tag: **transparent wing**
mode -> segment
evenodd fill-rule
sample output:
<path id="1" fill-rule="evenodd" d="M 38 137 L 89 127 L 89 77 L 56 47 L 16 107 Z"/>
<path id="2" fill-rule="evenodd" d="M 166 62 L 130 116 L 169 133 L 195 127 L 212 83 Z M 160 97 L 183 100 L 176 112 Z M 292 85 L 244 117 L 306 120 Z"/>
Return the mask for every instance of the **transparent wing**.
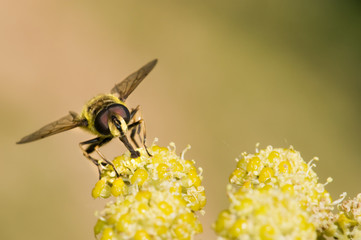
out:
<path id="1" fill-rule="evenodd" d="M 87 120 L 85 119 L 78 119 L 77 114 L 71 111 L 68 115 L 58 120 L 46 125 L 33 133 L 24 137 L 19 141 L 18 140 L 17 144 L 21 144 L 41 139 L 58 133 L 66 131 L 79 126 L 87 126 Z"/>
<path id="2" fill-rule="evenodd" d="M 119 100 L 120 98 L 124 102 L 127 98 L 134 90 L 140 83 L 150 72 L 153 69 L 157 62 L 157 59 L 154 59 L 154 60 L 148 63 L 141 68 L 137 71 L 128 76 L 126 79 L 121 82 L 117 84 L 112 88 L 111 93 L 118 93 L 119 95 Z"/>

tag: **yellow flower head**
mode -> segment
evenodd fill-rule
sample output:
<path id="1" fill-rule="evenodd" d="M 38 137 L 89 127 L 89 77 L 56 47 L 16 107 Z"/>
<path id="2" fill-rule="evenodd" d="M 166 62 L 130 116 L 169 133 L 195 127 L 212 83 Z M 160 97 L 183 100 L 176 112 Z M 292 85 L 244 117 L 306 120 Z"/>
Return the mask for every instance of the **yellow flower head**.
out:
<path id="1" fill-rule="evenodd" d="M 228 179 L 230 183 L 227 188 L 227 193 L 230 200 L 230 207 L 222 212 L 214 225 L 215 230 L 221 239 L 316 239 L 318 233 L 331 228 L 334 218 L 332 211 L 334 207 L 329 193 L 324 188 L 325 184 L 318 183 L 318 177 L 313 170 L 315 158 L 308 163 L 303 160 L 299 152 L 295 151 L 293 147 L 287 148 L 275 148 L 269 146 L 264 149 L 258 150 L 253 154 L 242 153 L 241 158 L 237 160 L 237 166 Z"/>
<path id="2" fill-rule="evenodd" d="M 152 156 L 148 155 L 144 149 L 138 149 L 141 154 L 139 158 L 131 159 L 129 152 L 114 159 L 113 163 L 121 177 L 117 178 L 113 168 L 108 165 L 103 169 L 100 180 L 96 183 L 92 193 L 93 198 L 106 198 L 112 196 L 117 197 L 115 201 L 107 204 L 104 210 L 98 214 L 99 220 L 94 228 L 95 234 L 101 236 L 101 239 L 156 239 L 188 239 L 192 239 L 194 235 L 202 231 L 202 227 L 195 213 L 202 212 L 206 202 L 204 188 L 201 184 L 202 179 L 201 170 L 196 168 L 193 161 L 183 159 L 185 151 L 179 157 L 175 152 L 175 147 L 173 143 L 169 148 L 153 145 L 149 150 Z"/>
<path id="3" fill-rule="evenodd" d="M 361 239 L 361 194 L 358 194 L 354 199 L 346 200 L 337 205 L 340 212 L 335 222 L 335 226 L 332 230 L 333 235 L 339 239 Z"/>
<path id="4" fill-rule="evenodd" d="M 249 239 L 260 240 L 293 239 L 315 239 L 316 235 L 315 226 L 311 223 L 309 214 L 303 210 L 298 201 L 292 195 L 283 193 L 281 189 L 273 188 L 265 190 L 258 189 L 252 190 L 244 190 L 230 195 L 230 207 L 219 215 L 214 227 L 218 235 L 223 239 Z"/>
<path id="5" fill-rule="evenodd" d="M 300 154 L 291 147 L 287 149 L 283 148 L 274 148 L 270 146 L 261 150 L 255 154 L 249 154 L 243 153 L 242 158 L 238 160 L 237 167 L 230 176 L 230 183 L 234 186 L 234 190 L 246 188 L 256 189 L 273 188 L 281 189 L 285 193 L 291 194 L 298 199 L 304 208 L 310 211 L 322 202 L 324 206 L 331 206 L 332 201 L 329 193 L 324 188 L 324 184 L 318 183 L 318 178 L 316 174 L 312 169 L 314 161 L 319 159 L 315 158 L 308 163 L 303 160 Z M 328 211 L 331 209 L 322 209 L 322 211 Z M 323 221 L 320 219 L 320 223 Z"/>

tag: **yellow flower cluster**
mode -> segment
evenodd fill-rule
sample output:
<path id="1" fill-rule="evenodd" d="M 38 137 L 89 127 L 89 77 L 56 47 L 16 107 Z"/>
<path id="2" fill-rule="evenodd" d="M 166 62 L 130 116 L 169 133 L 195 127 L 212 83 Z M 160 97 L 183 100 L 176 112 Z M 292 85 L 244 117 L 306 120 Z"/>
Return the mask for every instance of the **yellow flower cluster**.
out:
<path id="1" fill-rule="evenodd" d="M 315 158 L 306 164 L 300 154 L 291 147 L 287 149 L 268 147 L 253 154 L 243 153 L 229 179 L 230 183 L 227 190 L 230 201 L 230 208 L 222 211 L 213 227 L 221 239 L 260 239 L 264 240 L 281 239 L 316 239 L 317 235 L 322 235 L 324 230 L 330 228 L 334 220 L 332 199 L 329 194 L 324 188 L 325 184 L 318 183 L 318 177 L 312 169 Z"/>
<path id="2" fill-rule="evenodd" d="M 215 225 L 215 230 L 222 239 L 260 239 L 264 240 L 279 239 L 292 239 L 296 240 L 309 239 L 315 239 L 316 236 L 315 227 L 310 221 L 309 216 L 302 208 L 294 197 L 290 194 L 284 194 L 281 189 L 273 188 L 266 188 L 258 190 L 241 190 L 231 195 L 231 203 L 229 209 L 222 211 L 219 215 Z"/>
<path id="3" fill-rule="evenodd" d="M 107 204 L 104 210 L 98 214 L 98 221 L 94 229 L 95 235 L 101 236 L 100 240 L 132 239 L 136 240 L 159 239 L 176 239 L 185 240 L 192 239 L 195 234 L 202 232 L 202 227 L 197 217 L 196 212 L 202 213 L 206 202 L 204 188 L 201 184 L 201 169 L 196 169 L 193 161 L 183 159 L 185 151 L 179 157 L 175 152 L 175 147 L 173 143 L 169 148 L 153 145 L 149 150 L 152 156 L 148 156 L 144 149 L 139 149 L 141 156 L 133 160 L 128 153 L 115 158 L 113 164 L 120 175 L 118 179 L 111 166 L 107 166 L 102 170 L 101 178 L 95 185 L 92 192 L 94 198 L 106 198 L 113 196 L 117 197 L 115 201 Z"/>
<path id="4" fill-rule="evenodd" d="M 335 237 L 334 239 L 346 240 L 347 239 L 361 239 L 361 194 L 358 194 L 354 199 L 346 200 L 337 205 L 340 212 L 336 217 L 335 225 L 331 226 L 327 231 L 327 236 L 331 236 Z"/>

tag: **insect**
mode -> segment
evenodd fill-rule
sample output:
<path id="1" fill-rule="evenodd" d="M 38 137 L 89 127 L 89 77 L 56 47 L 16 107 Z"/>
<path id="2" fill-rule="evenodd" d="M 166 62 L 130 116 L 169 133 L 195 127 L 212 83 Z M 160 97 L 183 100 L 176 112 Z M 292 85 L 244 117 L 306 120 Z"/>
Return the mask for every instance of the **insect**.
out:
<path id="1" fill-rule="evenodd" d="M 128 140 L 126 133 L 131 130 L 130 137 L 132 142 L 137 149 L 139 146 L 134 136 L 138 134 L 139 138 L 147 152 L 150 155 L 145 144 L 146 138 L 144 123 L 143 119 L 136 120 L 135 115 L 139 110 L 139 106 L 131 110 L 126 106 L 125 101 L 128 97 L 156 65 L 157 59 L 148 63 L 116 85 L 111 90 L 111 94 L 101 94 L 89 100 L 83 108 L 82 112 L 79 116 L 77 113 L 70 111 L 68 115 L 46 125 L 33 133 L 22 138 L 17 144 L 27 143 L 78 127 L 86 129 L 98 137 L 79 143 L 84 156 L 93 162 L 97 166 L 100 177 L 100 164 L 111 164 L 118 177 L 119 175 L 112 163 L 108 160 L 99 152 L 98 148 L 109 142 L 114 138 L 118 137 L 129 151 L 132 158 L 136 158 L 140 156 L 139 151 L 135 150 L 132 145 Z M 103 161 L 100 161 L 89 155 L 95 151 L 97 152 Z M 144 128 L 142 139 L 140 135 L 142 125 Z"/>

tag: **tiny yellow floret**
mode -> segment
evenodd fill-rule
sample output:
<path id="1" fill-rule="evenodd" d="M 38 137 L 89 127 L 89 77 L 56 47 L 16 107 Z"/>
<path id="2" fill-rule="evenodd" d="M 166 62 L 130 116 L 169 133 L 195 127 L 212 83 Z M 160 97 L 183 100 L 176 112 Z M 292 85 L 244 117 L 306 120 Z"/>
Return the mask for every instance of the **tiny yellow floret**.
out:
<path id="1" fill-rule="evenodd" d="M 279 152 L 275 151 L 273 151 L 269 153 L 268 157 L 267 157 L 271 164 L 272 163 L 275 161 L 273 160 L 280 157 Z"/>
<path id="2" fill-rule="evenodd" d="M 194 226 L 195 222 L 196 224 L 196 219 L 194 214 L 192 213 L 185 213 L 180 215 L 179 215 L 178 219 L 183 223 L 186 223 L 192 225 L 190 226 Z"/>
<path id="3" fill-rule="evenodd" d="M 236 238 L 240 236 L 240 235 L 245 233 L 247 228 L 247 221 L 243 219 L 238 219 L 232 226 L 229 231 L 230 236 L 234 237 Z"/>
<path id="4" fill-rule="evenodd" d="M 98 218 L 96 225 L 94 227 L 94 234 L 97 235 L 103 231 L 105 224 L 105 222 L 103 220 L 99 219 Z"/>
<path id="5" fill-rule="evenodd" d="M 191 236 L 189 232 L 187 227 L 184 225 L 179 225 L 173 229 L 173 233 L 175 238 L 172 239 L 185 240 L 190 240 L 191 238 Z"/>
<path id="6" fill-rule="evenodd" d="M 175 159 L 172 159 L 169 161 L 171 165 L 171 170 L 174 172 L 182 172 L 184 169 L 181 163 Z"/>
<path id="7" fill-rule="evenodd" d="M 252 188 L 252 183 L 249 181 L 247 181 L 243 183 L 242 188 L 248 189 Z"/>
<path id="8" fill-rule="evenodd" d="M 159 164 L 156 169 L 158 173 L 158 177 L 159 179 L 163 179 L 168 171 L 168 167 L 169 169 L 168 165 L 167 165 L 163 163 L 159 163 Z"/>
<path id="9" fill-rule="evenodd" d="M 113 196 L 119 196 L 125 192 L 126 186 L 122 178 L 118 178 L 116 179 L 115 179 L 111 188 L 111 192 Z"/>
<path id="10" fill-rule="evenodd" d="M 148 233 L 144 230 L 138 230 L 134 236 L 134 240 L 150 240 L 152 239 Z"/>
<path id="11" fill-rule="evenodd" d="M 282 161 L 279 165 L 278 167 L 280 172 L 283 173 L 291 173 L 292 167 L 289 161 Z"/>
<path id="12" fill-rule="evenodd" d="M 274 171 L 273 169 L 269 167 L 266 167 L 262 169 L 259 175 L 259 181 L 262 183 L 269 179 L 270 178 L 274 176 Z"/>
<path id="13" fill-rule="evenodd" d="M 197 187 L 201 185 L 201 180 L 198 175 L 195 169 L 192 169 L 190 172 L 189 170 L 188 177 L 191 183 L 190 186 L 194 186 Z"/>
<path id="14" fill-rule="evenodd" d="M 110 187 L 105 183 L 107 183 L 106 179 L 102 178 L 96 183 L 92 191 L 92 197 L 95 198 L 101 197 L 105 197 L 109 195 L 107 192 L 107 187 Z"/>
<path id="15" fill-rule="evenodd" d="M 247 171 L 249 172 L 258 171 L 260 169 L 261 165 L 261 161 L 259 157 L 254 157 L 250 159 L 247 165 Z"/>
<path id="16" fill-rule="evenodd" d="M 281 187 L 282 192 L 292 194 L 294 194 L 294 186 L 291 184 L 285 184 L 285 185 Z"/>
<path id="17" fill-rule="evenodd" d="M 263 240 L 275 240 L 274 236 L 275 234 L 275 230 L 273 226 L 269 224 L 267 224 L 262 226 L 261 225 L 260 232 L 260 239 Z"/>
<path id="18" fill-rule="evenodd" d="M 243 178 L 246 174 L 246 171 L 245 170 L 240 168 L 236 168 L 232 173 L 229 178 L 229 182 L 232 183 L 236 183 L 240 181 L 242 177 Z"/>
<path id="19" fill-rule="evenodd" d="M 121 215 L 116 226 L 116 229 L 120 232 L 124 232 L 128 230 L 128 226 L 132 223 L 131 217 L 129 213 L 127 213 L 122 215 Z"/>
<path id="20" fill-rule="evenodd" d="M 171 214 L 173 211 L 173 207 L 165 201 L 162 201 L 158 203 L 158 207 L 162 212 L 163 213 L 167 216 Z"/>
<path id="21" fill-rule="evenodd" d="M 171 187 L 170 188 L 169 190 L 172 194 L 179 195 L 182 193 L 182 186 L 180 185 L 175 185 Z"/>
<path id="22" fill-rule="evenodd" d="M 145 200 L 147 201 L 151 198 L 152 194 L 150 191 L 140 191 L 136 194 L 135 198 L 137 201 L 141 201 Z"/>
<path id="23" fill-rule="evenodd" d="M 139 204 L 137 209 L 140 214 L 147 214 L 147 213 L 149 209 L 149 208 L 148 204 L 144 203 L 141 203 Z"/>
<path id="24" fill-rule="evenodd" d="M 140 168 L 136 170 L 131 178 L 131 183 L 134 184 L 139 184 L 137 185 L 142 186 L 147 179 L 148 179 L 148 175 L 149 175 L 147 171 L 144 169 Z"/>
<path id="25" fill-rule="evenodd" d="M 244 199 L 240 200 L 239 204 L 235 205 L 235 209 L 238 210 L 243 211 L 252 207 L 253 201 L 252 199 L 248 198 L 242 198 Z"/>
<path id="26" fill-rule="evenodd" d="M 168 150 L 168 148 L 159 146 L 157 145 L 153 145 L 151 148 L 152 152 L 156 153 L 167 152 Z"/>
<path id="27" fill-rule="evenodd" d="M 110 227 L 106 228 L 103 230 L 103 234 L 100 240 L 112 240 L 113 238 L 114 233 L 112 229 L 113 228 L 108 228 Z"/>

